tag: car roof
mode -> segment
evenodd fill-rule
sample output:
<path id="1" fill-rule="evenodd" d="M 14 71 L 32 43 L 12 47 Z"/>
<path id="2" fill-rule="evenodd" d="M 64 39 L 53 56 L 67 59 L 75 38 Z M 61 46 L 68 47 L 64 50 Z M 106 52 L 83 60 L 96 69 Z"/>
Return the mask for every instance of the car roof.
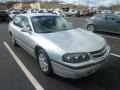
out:
<path id="1" fill-rule="evenodd" d="M 29 14 L 18 14 L 21 15 L 29 17 L 40 16 L 57 16 L 59 15 L 48 13 L 31 13 Z"/>

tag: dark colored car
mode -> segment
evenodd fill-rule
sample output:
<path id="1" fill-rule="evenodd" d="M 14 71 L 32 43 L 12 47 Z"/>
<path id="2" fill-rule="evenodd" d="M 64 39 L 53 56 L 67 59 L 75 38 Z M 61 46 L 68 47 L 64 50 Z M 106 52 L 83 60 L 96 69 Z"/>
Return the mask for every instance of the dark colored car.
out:
<path id="1" fill-rule="evenodd" d="M 92 31 L 102 31 L 116 33 L 120 33 L 120 15 L 110 14 L 102 14 L 104 15 L 100 15 L 94 16 L 87 20 L 87 30 Z"/>
<path id="2" fill-rule="evenodd" d="M 80 10 L 76 12 L 78 13 L 75 14 L 75 17 L 80 17 Z"/>
<path id="3" fill-rule="evenodd" d="M 3 10 L 0 10 L 0 22 L 9 22 L 9 18 L 10 19 L 8 14 L 6 14 L 8 13 Z"/>
<path id="4" fill-rule="evenodd" d="M 97 12 L 90 12 L 89 10 L 85 11 L 79 11 L 81 10 L 77 11 L 77 14 L 76 12 L 75 17 L 79 17 L 86 16 L 92 16 Z"/>
<path id="5" fill-rule="evenodd" d="M 48 14 L 49 13 L 53 14 L 53 11 L 52 10 L 48 10 Z"/>
<path id="6" fill-rule="evenodd" d="M 93 11 L 85 10 L 87 11 L 82 11 L 80 14 L 80 16 L 92 16 L 97 12 L 91 12 Z"/>

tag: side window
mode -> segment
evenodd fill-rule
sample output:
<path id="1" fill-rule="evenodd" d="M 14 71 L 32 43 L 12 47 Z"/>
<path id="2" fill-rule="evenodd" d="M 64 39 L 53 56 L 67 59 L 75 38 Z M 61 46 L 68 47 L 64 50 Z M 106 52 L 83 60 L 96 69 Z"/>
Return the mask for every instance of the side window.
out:
<path id="1" fill-rule="evenodd" d="M 106 20 L 113 20 L 113 17 L 110 15 L 106 15 Z"/>
<path id="2" fill-rule="evenodd" d="M 29 21 L 27 17 L 23 16 L 22 17 L 21 25 L 24 29 L 24 27 L 30 27 Z"/>
<path id="3" fill-rule="evenodd" d="M 102 17 L 100 16 L 98 16 L 94 19 L 98 20 L 102 20 Z"/>
<path id="4" fill-rule="evenodd" d="M 16 16 L 15 18 L 14 16 L 13 24 L 20 27 L 21 25 L 20 26 L 21 20 L 22 18 L 20 16 Z"/>
<path id="5" fill-rule="evenodd" d="M 113 15 L 107 15 L 106 18 L 107 16 L 107 20 L 117 20 L 117 17 Z"/>
<path id="6" fill-rule="evenodd" d="M 15 25 L 21 28 L 28 27 L 30 27 L 29 21 L 27 17 L 23 16 L 16 16 L 13 21 L 14 25 Z"/>

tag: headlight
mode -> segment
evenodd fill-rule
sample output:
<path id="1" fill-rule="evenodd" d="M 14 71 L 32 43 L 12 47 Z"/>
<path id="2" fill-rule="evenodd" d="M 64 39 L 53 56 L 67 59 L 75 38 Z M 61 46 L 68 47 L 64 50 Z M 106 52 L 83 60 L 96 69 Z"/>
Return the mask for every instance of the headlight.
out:
<path id="1" fill-rule="evenodd" d="M 62 58 L 64 62 L 73 63 L 77 63 L 86 61 L 90 60 L 90 56 L 86 53 L 82 53 L 78 54 L 80 53 L 74 54 L 69 53 L 69 54 L 62 55 L 64 56 Z"/>

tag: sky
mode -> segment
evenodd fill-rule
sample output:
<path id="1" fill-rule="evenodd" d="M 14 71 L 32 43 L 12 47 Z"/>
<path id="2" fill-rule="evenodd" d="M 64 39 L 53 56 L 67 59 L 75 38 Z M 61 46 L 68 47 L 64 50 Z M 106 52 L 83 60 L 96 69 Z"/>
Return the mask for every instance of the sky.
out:
<path id="1" fill-rule="evenodd" d="M 73 3 L 73 2 L 77 4 L 82 3 L 80 4 L 86 5 L 87 4 L 88 5 L 89 3 L 89 6 L 99 6 L 97 5 L 101 6 L 99 5 L 108 6 L 106 7 L 113 5 L 117 4 L 115 3 L 120 4 L 120 0 L 67 0 L 71 3 Z"/>
<path id="2" fill-rule="evenodd" d="M 101 5 L 103 5 L 103 6 L 111 6 L 111 5 L 120 4 L 120 0 L 59 0 L 59 1 L 63 1 L 68 3 L 74 3 L 74 4 L 83 4 L 83 5 L 96 6 L 96 7 Z M 0 0 L 0 1 L 5 2 L 5 1 L 10 1 L 10 0 Z M 42 1 L 51 1 L 51 0 L 42 0 Z M 16 0 L 13 0 L 13 1 L 16 1 Z M 38 1 L 41 1 L 41 0 L 38 0 Z M 19 0 L 18 1 L 19 1 Z M 21 1 L 21 0 L 20 0 Z"/>

